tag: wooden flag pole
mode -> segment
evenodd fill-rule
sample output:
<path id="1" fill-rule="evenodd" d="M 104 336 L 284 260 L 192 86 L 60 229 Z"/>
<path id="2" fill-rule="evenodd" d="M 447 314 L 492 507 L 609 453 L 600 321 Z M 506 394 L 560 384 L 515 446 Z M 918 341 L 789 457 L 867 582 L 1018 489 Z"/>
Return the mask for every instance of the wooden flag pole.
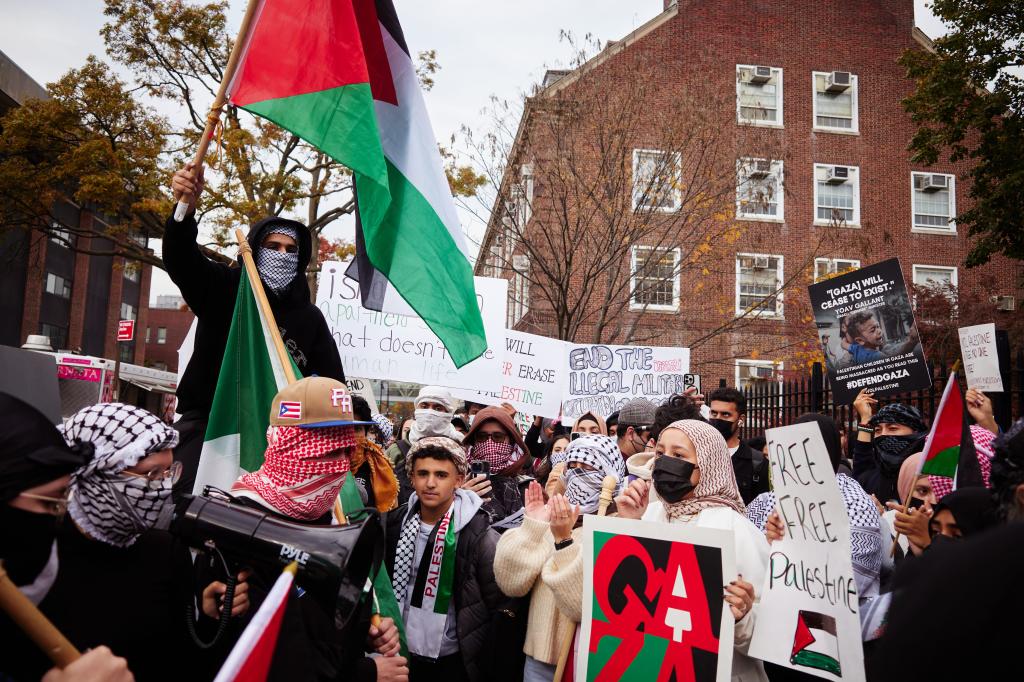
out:
<path id="1" fill-rule="evenodd" d="M 259 306 L 268 324 L 276 353 L 282 365 L 285 376 L 289 384 L 297 382 L 291 359 L 284 345 L 282 338 L 253 259 L 251 247 L 240 229 L 235 228 L 235 234 L 248 278 Z M 301 276 L 300 272 L 295 276 Z"/>
<path id="2" fill-rule="evenodd" d="M 0 607 L 11 619 L 52 661 L 56 666 L 62 669 L 79 658 L 81 654 L 64 636 L 13 583 L 0 562 Z"/>
<path id="3" fill-rule="evenodd" d="M 240 28 L 228 60 L 217 95 L 207 115 L 205 128 L 193 159 L 192 179 L 196 179 L 199 169 L 202 165 L 209 147 L 218 127 L 221 123 L 220 119 L 225 103 L 226 91 L 236 71 L 243 47 L 246 42 L 260 0 L 249 0 Z M 174 218 L 175 222 L 182 222 L 187 214 L 188 210 L 188 203 L 180 200 L 175 209 Z"/>

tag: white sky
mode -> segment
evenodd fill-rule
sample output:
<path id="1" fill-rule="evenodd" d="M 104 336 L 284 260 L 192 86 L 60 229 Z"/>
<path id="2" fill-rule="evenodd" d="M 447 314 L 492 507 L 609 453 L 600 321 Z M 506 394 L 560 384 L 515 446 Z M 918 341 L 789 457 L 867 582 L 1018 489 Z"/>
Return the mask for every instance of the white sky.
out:
<path id="1" fill-rule="evenodd" d="M 472 0 L 394 0 L 411 52 L 436 48 L 441 68 L 434 89 L 425 96 L 438 140 L 445 142 L 464 124 L 474 127 L 485 124 L 480 112 L 492 95 L 513 100 L 541 78 L 546 67 L 557 67 L 569 58 L 568 49 L 558 38 L 561 28 L 580 36 L 591 34 L 602 41 L 616 40 L 663 10 L 663 0 L 519 0 L 515 3 Z M 0 49 L 42 85 L 55 80 L 70 68 L 81 65 L 88 54 L 104 55 L 99 31 L 104 22 L 103 0 L 0 0 Z M 931 14 L 923 0 L 914 0 L 917 25 L 932 38 L 943 32 L 941 23 Z M 178 292 L 164 272 L 155 268 L 150 296 Z M 245 5 L 244 0 L 231 0 L 233 24 L 237 26 Z M 340 221 L 333 235 L 351 238 L 352 223 Z"/>

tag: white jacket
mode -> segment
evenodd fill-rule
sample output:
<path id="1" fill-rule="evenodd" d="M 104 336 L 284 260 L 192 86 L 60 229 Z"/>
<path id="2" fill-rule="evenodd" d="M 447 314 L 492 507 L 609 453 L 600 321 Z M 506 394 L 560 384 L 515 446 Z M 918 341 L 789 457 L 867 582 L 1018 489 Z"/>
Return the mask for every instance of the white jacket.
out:
<path id="1" fill-rule="evenodd" d="M 746 655 L 751 640 L 758 611 L 759 592 L 763 586 L 769 558 L 769 546 L 763 534 L 744 516 L 727 507 L 714 507 L 701 512 L 692 520 L 679 523 L 693 523 L 698 527 L 730 531 L 734 539 L 737 573 L 755 587 L 755 604 L 749 613 L 736 623 L 734 633 L 734 650 L 731 681 L 736 682 L 768 682 L 762 662 Z M 672 523 L 667 517 L 663 503 L 653 498 L 641 520 Z M 726 583 L 733 578 L 725 577 Z"/>

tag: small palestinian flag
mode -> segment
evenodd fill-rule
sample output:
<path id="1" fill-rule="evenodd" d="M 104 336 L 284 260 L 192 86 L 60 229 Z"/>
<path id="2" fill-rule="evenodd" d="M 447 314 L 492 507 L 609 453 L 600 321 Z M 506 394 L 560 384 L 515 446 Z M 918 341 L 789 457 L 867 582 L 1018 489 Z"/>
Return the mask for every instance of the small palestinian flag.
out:
<path id="1" fill-rule="evenodd" d="M 949 378 L 930 432 L 926 441 L 920 473 L 956 479 L 954 487 L 975 486 L 983 484 L 963 399 L 955 372 Z"/>
<path id="2" fill-rule="evenodd" d="M 818 669 L 841 677 L 841 670 L 839 658 L 839 645 L 837 635 L 835 617 L 811 611 L 799 611 L 790 662 L 795 665 Z"/>

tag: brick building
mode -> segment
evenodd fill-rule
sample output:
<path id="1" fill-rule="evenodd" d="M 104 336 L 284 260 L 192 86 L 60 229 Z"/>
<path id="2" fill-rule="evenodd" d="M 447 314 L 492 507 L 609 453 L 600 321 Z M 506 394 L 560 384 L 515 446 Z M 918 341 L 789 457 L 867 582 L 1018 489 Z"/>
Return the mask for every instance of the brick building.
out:
<path id="1" fill-rule="evenodd" d="M 49 337 L 52 348 L 74 350 L 84 354 L 114 359 L 119 347 L 115 339 L 118 320 L 135 319 L 139 330 L 147 326 L 151 265 L 128 264 L 120 257 L 91 255 L 69 248 L 69 243 L 86 252 L 111 250 L 102 237 L 80 237 L 56 230 L 49 236 L 37 230 L 24 229 L 0 234 L 0 257 L 3 263 L 0 282 L 0 345 L 20 346 L 31 333 Z M 47 92 L 0 51 L 0 116 L 29 98 L 47 98 Z M 65 201 L 54 209 L 65 224 L 77 224 L 87 230 L 109 225 L 109 220 L 69 201 Z M 146 347 L 137 340 L 120 344 L 121 360 L 140 365 L 145 363 Z"/>
<path id="2" fill-rule="evenodd" d="M 195 316 L 180 296 L 159 296 L 156 305 L 149 309 L 148 325 L 145 329 L 146 361 L 147 366 L 172 372 L 178 372 L 178 350 L 187 335 Z"/>
<path id="3" fill-rule="evenodd" d="M 913 0 L 853 0 L 841 6 L 792 0 L 752 3 L 739 0 L 667 1 L 663 12 L 572 70 L 551 71 L 526 102 L 518 130 L 508 149 L 503 178 L 476 264 L 476 274 L 509 278 L 509 327 L 584 342 L 623 342 L 621 330 L 643 330 L 643 344 L 693 347 L 691 366 L 709 387 L 721 380 L 740 385 L 804 373 L 817 345 L 805 285 L 829 274 L 899 256 L 909 283 L 947 283 L 1000 296 L 1007 316 L 1020 298 L 1021 264 L 998 258 L 984 268 L 964 268 L 970 240 L 951 219 L 969 203 L 966 167 L 943 160 L 931 168 L 914 163 L 906 149 L 915 129 L 900 102 L 914 89 L 897 60 L 907 49 L 930 50 L 931 40 L 914 26 Z M 584 246 L 578 232 L 568 244 L 558 229 L 585 213 L 583 222 L 607 253 L 621 253 L 617 260 L 565 279 L 569 290 L 597 281 L 615 282 L 619 268 L 626 273 L 622 284 L 601 289 L 583 306 L 582 322 L 567 334 L 550 296 L 536 293 L 542 278 Z M 703 122 L 721 159 L 702 168 L 675 147 L 659 145 L 667 119 L 681 114 Z M 613 210 L 593 210 L 589 202 L 595 188 L 606 191 L 605 206 L 629 204 L 636 216 L 650 211 L 661 226 L 616 252 Z M 590 123 L 602 102 L 593 93 L 610 97 L 624 91 L 642 93 L 633 128 L 608 135 Z M 686 208 L 688 189 L 713 176 L 729 179 L 723 200 L 703 217 L 675 219 Z M 625 167 L 627 180 L 578 188 L 617 166 Z M 583 152 L 565 139 L 589 130 L 600 138 Z M 722 227 L 691 229 L 694 220 L 719 221 Z M 551 118 L 571 120 L 571 125 L 554 128 Z M 584 159 L 571 168 L 564 158 L 577 155 Z M 538 242 L 551 252 L 548 260 L 534 247 Z"/>

